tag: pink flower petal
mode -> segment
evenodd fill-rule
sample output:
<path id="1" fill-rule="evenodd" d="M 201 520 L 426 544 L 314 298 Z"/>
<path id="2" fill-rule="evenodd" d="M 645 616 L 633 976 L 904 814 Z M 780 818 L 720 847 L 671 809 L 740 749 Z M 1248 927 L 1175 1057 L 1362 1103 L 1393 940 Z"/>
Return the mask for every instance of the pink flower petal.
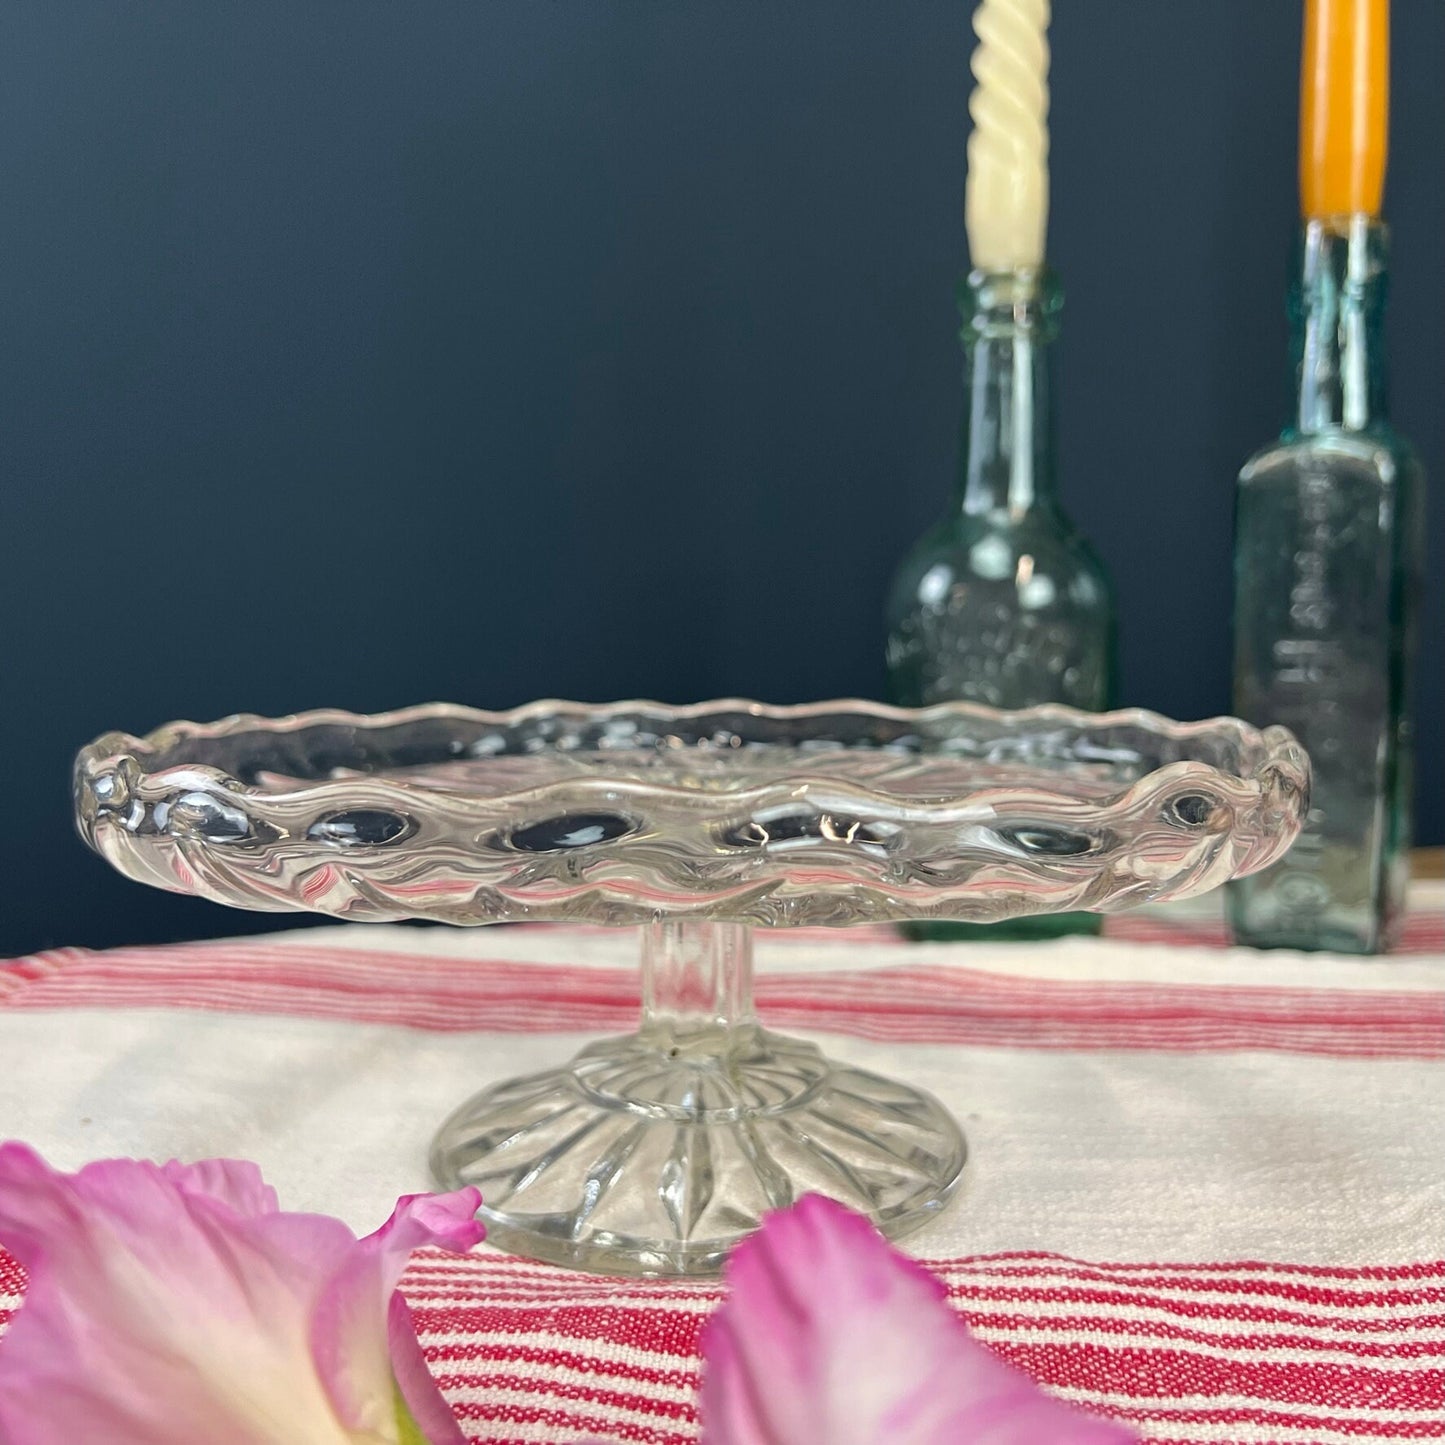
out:
<path id="1" fill-rule="evenodd" d="M 265 1184 L 258 1166 L 251 1162 L 225 1159 L 209 1159 L 187 1165 L 173 1159 L 160 1167 L 162 1175 L 184 1193 L 208 1197 L 227 1204 L 244 1218 L 279 1212 L 279 1203 L 274 1189 Z"/>
<path id="2" fill-rule="evenodd" d="M 1044 1393 L 1033 1381 L 975 1341 L 961 1318 L 948 1306 L 941 1281 L 889 1246 L 865 1219 L 831 1200 L 809 1195 L 790 1209 L 769 1216 L 762 1229 L 735 1250 L 725 1271 L 730 1294 L 703 1332 L 702 1445 L 1019 1445 L 1124 1445 L 1136 1438 L 1125 1428 L 1093 1418 Z"/>
<path id="3" fill-rule="evenodd" d="M 417 1337 L 411 1312 L 400 1292 L 392 1294 L 388 1314 L 388 1327 L 391 1368 L 406 1408 L 430 1445 L 465 1445 L 465 1437 L 454 1415 L 433 1380 Z"/>
<path id="4" fill-rule="evenodd" d="M 7 1445 L 55 1445 L 93 1441 L 116 1445 L 347 1445 L 396 1439 L 396 1388 L 389 1352 L 386 1296 L 369 1314 L 335 1308 L 363 1277 L 388 1295 L 411 1242 L 457 1242 L 477 1237 L 458 1212 L 476 1208 L 472 1192 L 438 1201 L 404 1201 L 390 1225 L 362 1243 L 339 1221 L 322 1216 L 282 1213 L 254 1167 L 222 1160 L 189 1166 L 114 1160 L 90 1165 L 71 1177 L 52 1170 L 28 1147 L 0 1145 L 0 1238 L 31 1273 L 26 1300 L 0 1344 L 0 1439 Z M 318 1316 L 347 1320 L 349 1339 L 371 1373 L 336 1353 L 344 1339 L 316 1326 Z M 454 1445 L 459 1435 L 450 1419 L 428 1438 Z M 357 1433 L 351 1419 L 376 1421 L 377 1434 Z M 345 1400 L 332 1397 L 331 1383 L 345 1375 Z M 422 1399 L 423 1383 L 412 1375 L 407 1396 Z M 319 1337 L 332 1352 L 324 1362 L 312 1349 Z M 361 1338 L 362 1318 L 372 1320 L 374 1339 Z"/>
<path id="5" fill-rule="evenodd" d="M 413 1250 L 429 1244 L 462 1253 L 480 1241 L 486 1230 L 474 1216 L 482 1198 L 478 1189 L 468 1188 L 441 1196 L 409 1196 L 401 1198 L 388 1222 L 358 1244 L 343 1266 L 326 1284 L 313 1318 L 312 1350 L 341 1418 L 352 1428 L 377 1428 L 368 1411 L 374 1398 L 369 1385 L 382 1369 L 393 1372 L 413 1417 L 425 1428 L 421 1415 L 438 1396 L 412 1332 L 408 1342 L 400 1325 L 410 1326 L 410 1315 L 403 1302 L 400 1314 L 392 1313 L 397 1282 Z M 461 1442 L 464 1438 L 447 1411 L 446 1419 L 451 1432 L 437 1439 Z"/>
<path id="6" fill-rule="evenodd" d="M 215 1445 L 246 1445 L 283 1436 L 289 1421 L 333 1421 L 318 1441 L 341 1438 L 316 1372 L 295 1367 L 294 1357 L 305 1358 L 310 1269 L 336 1269 L 353 1242 L 339 1221 L 299 1216 L 284 1253 L 268 1247 L 245 1228 L 287 1219 L 277 1214 L 246 1222 L 227 1205 L 181 1188 L 156 1165 L 119 1160 L 90 1165 L 70 1177 L 55 1172 L 23 1145 L 0 1147 L 0 1238 L 31 1273 L 27 1299 L 0 1345 L 0 1437 L 10 1445 L 50 1445 L 59 1440 L 104 1440 L 114 1445 L 206 1440 Z"/>

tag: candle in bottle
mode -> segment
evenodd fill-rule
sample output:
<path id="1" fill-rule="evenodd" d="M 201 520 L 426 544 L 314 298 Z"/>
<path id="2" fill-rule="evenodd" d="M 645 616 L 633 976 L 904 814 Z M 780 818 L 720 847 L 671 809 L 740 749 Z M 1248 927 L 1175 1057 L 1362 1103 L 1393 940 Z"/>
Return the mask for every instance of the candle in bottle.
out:
<path id="1" fill-rule="evenodd" d="M 949 513 L 914 545 L 896 572 L 887 605 L 890 700 L 909 707 L 958 700 L 1007 709 L 1054 703 L 1097 711 L 1111 705 L 1114 689 L 1114 604 L 1107 571 L 1065 512 L 1056 492 L 1051 393 L 1052 352 L 1063 294 L 1044 261 L 1048 212 L 1049 0 L 981 0 L 977 10 L 965 216 L 972 266 L 960 287 L 965 398 L 956 496 Z M 1064 912 L 991 925 L 920 921 L 909 932 L 924 939 L 1047 937 L 1099 930 L 1098 914 Z"/>
<path id="2" fill-rule="evenodd" d="M 1300 180 L 1302 214 L 1306 219 L 1356 214 L 1377 217 L 1381 204 L 1387 152 L 1389 0 L 1307 0 L 1301 73 Z"/>
<path id="3" fill-rule="evenodd" d="M 1388 232 L 1379 218 L 1386 153 L 1388 0 L 1307 0 L 1302 64 L 1300 181 L 1303 216 L 1298 269 L 1289 306 L 1296 387 L 1283 433 L 1244 464 L 1236 488 L 1234 710 L 1247 719 L 1287 725 L 1312 757 L 1313 779 L 1308 824 L 1289 856 L 1263 873 L 1231 884 L 1230 910 L 1236 941 L 1256 946 L 1373 954 L 1393 946 L 1404 915 L 1412 809 L 1412 653 L 1423 546 L 1423 478 L 1417 457 L 1388 417 L 1382 335 L 1388 263 Z"/>
<path id="4" fill-rule="evenodd" d="M 978 42 L 971 66 L 977 83 L 969 102 L 973 128 L 969 141 L 965 212 L 972 265 L 983 272 L 1036 268 L 1043 263 L 1048 209 L 1048 47 L 1049 0 L 981 0 L 973 20 Z"/>

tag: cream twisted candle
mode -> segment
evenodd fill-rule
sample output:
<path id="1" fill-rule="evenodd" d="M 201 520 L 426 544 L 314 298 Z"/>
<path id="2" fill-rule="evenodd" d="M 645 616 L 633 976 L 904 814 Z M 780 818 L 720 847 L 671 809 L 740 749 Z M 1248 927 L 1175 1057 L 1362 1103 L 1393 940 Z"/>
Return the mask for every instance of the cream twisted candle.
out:
<path id="1" fill-rule="evenodd" d="M 979 40 L 970 64 L 977 83 L 969 107 L 974 127 L 969 139 L 965 213 L 972 265 L 981 270 L 1010 270 L 1042 265 L 1048 206 L 1048 83 L 1049 50 L 1046 36 L 1051 0 L 981 0 L 972 22 Z"/>

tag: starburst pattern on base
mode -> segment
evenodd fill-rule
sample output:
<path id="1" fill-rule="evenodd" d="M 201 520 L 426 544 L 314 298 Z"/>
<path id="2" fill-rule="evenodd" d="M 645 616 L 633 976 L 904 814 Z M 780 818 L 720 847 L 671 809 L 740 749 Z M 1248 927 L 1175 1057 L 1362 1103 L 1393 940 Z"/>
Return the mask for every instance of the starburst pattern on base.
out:
<path id="1" fill-rule="evenodd" d="M 920 1226 L 942 1207 L 961 1175 L 966 1150 L 959 1129 L 933 1097 L 892 1080 L 829 1060 L 814 1046 L 754 1026 L 681 1032 L 656 1027 L 589 1046 L 570 1065 L 499 1085 L 467 1102 L 444 1124 L 432 1148 L 432 1169 L 442 1183 L 479 1185 L 491 1242 L 546 1261 L 608 1273 L 677 1275 L 715 1273 L 731 1246 L 758 1226 L 763 1215 L 811 1191 L 831 1196 L 868 1216 L 893 1238 Z"/>

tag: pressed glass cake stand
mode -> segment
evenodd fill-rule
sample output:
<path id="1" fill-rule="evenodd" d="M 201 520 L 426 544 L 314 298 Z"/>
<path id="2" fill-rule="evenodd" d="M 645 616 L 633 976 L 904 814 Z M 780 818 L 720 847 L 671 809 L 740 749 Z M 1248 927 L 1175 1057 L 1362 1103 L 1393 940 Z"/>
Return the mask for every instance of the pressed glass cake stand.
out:
<path id="1" fill-rule="evenodd" d="M 441 1185 L 478 1184 L 491 1241 L 539 1259 L 610 1273 L 709 1273 L 765 1212 L 813 1190 L 852 1204 L 894 1237 L 917 1227 L 944 1206 L 964 1167 L 965 1145 L 953 1118 L 927 1093 L 827 1058 L 814 1045 L 761 1028 L 751 1006 L 751 927 L 944 919 L 978 922 L 1069 909 L 1111 910 L 1194 894 L 1270 864 L 1294 841 L 1306 802 L 1308 764 L 1289 733 L 1224 719 L 1181 725 L 1139 710 L 1095 716 L 1053 706 L 1008 714 L 957 703 L 913 711 L 848 700 L 787 709 L 730 699 L 686 708 L 541 702 L 504 714 L 438 704 L 369 717 L 333 712 L 169 725 L 143 738 L 107 733 L 77 758 L 75 807 L 83 836 L 127 877 L 246 908 L 320 911 L 350 920 L 430 919 L 455 924 L 565 921 L 642 926 L 642 1022 L 635 1033 L 590 1045 L 567 1065 L 490 1087 L 455 1110 L 432 1142 L 431 1167 Z"/>

